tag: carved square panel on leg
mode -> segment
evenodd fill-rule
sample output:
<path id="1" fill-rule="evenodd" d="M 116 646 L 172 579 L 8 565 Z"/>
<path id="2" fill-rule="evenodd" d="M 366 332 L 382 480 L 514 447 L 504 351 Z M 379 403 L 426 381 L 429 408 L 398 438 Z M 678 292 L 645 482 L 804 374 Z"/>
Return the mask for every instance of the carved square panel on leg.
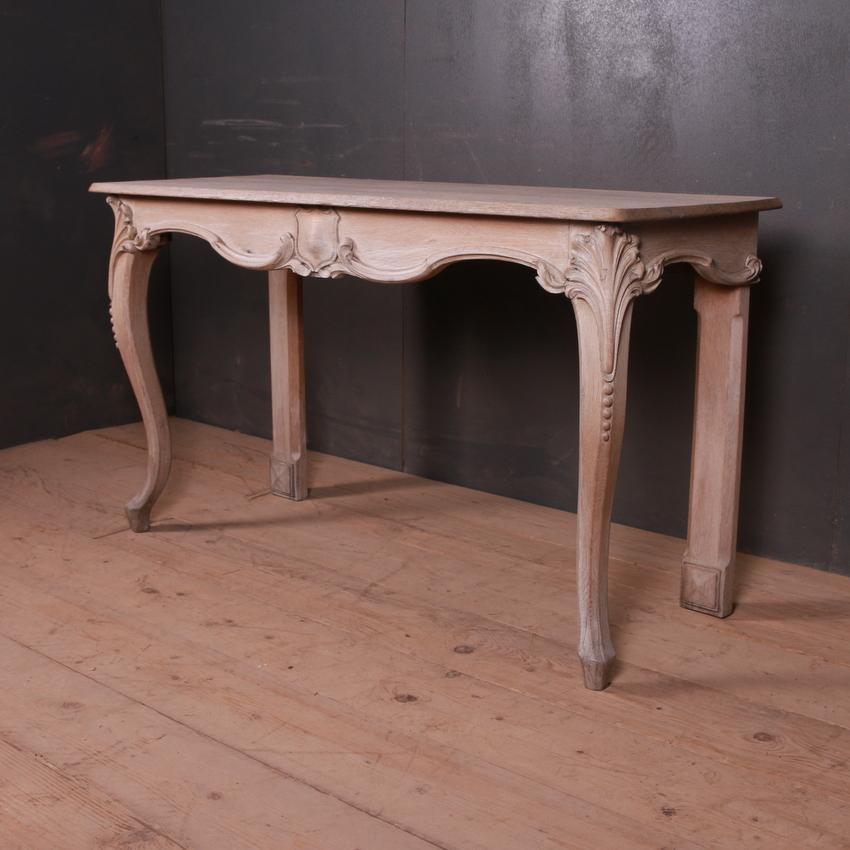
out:
<path id="1" fill-rule="evenodd" d="M 684 560 L 681 577 L 681 592 L 680 603 L 684 608 L 725 618 L 731 613 L 733 606 L 732 570 L 711 566 L 696 564 Z"/>
<path id="2" fill-rule="evenodd" d="M 272 494 L 292 499 L 296 501 L 306 499 L 308 494 L 306 470 L 307 470 L 306 459 L 302 459 L 294 463 L 290 463 L 272 456 L 270 460 L 270 487 Z"/>

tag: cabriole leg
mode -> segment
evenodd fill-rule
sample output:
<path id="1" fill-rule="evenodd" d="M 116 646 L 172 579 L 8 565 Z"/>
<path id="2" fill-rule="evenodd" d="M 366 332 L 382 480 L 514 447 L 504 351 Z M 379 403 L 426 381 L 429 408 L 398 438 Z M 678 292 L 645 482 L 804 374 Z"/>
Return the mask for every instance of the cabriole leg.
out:
<path id="1" fill-rule="evenodd" d="M 573 303 L 578 327 L 580 366 L 580 448 L 578 506 L 577 583 L 579 614 L 579 653 L 586 686 L 596 691 L 607 687 L 615 654 L 610 635 L 608 619 L 608 555 L 611 514 L 621 449 L 626 402 L 627 366 L 632 304 L 626 304 L 623 311 L 619 342 L 615 356 L 613 374 L 604 372 L 606 338 L 592 308 L 586 301 L 575 299 Z"/>
<path id="2" fill-rule="evenodd" d="M 115 339 L 142 415 L 147 441 L 147 473 L 143 488 L 127 503 L 126 512 L 130 527 L 135 533 L 149 530 L 151 509 L 164 488 L 170 471 L 171 451 L 167 414 L 151 347 L 148 318 L 148 295 L 150 270 L 157 253 L 160 238 L 154 237 L 146 241 L 127 237 L 129 225 L 121 219 L 125 215 L 123 205 L 119 202 L 115 205 L 118 228 L 110 265 L 111 314 Z"/>

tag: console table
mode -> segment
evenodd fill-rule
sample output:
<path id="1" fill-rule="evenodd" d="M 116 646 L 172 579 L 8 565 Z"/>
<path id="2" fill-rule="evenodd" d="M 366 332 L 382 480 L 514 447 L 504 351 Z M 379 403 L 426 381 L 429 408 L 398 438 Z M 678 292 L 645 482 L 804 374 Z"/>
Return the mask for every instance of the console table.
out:
<path id="1" fill-rule="evenodd" d="M 695 307 L 699 317 L 696 397 L 687 549 L 682 570 L 681 605 L 723 618 L 731 612 L 737 521 L 749 292 L 762 267 L 756 253 L 758 212 L 782 206 L 778 198 L 698 195 L 261 175 L 256 176 L 97 183 L 90 190 L 107 194 L 117 220 L 108 271 L 113 332 L 143 416 L 148 446 L 147 475 L 143 487 L 125 508 L 132 530 L 148 531 L 152 507 L 165 486 L 172 460 L 166 411 L 152 356 L 147 315 L 148 273 L 163 239 L 172 231 L 198 236 L 232 264 L 269 273 L 273 425 L 271 492 L 297 500 L 307 498 L 306 440 L 301 276 L 353 276 L 391 284 L 422 280 L 460 259 L 498 259 L 530 266 L 544 290 L 570 298 L 577 322 L 580 357 L 580 455 L 578 501 L 577 578 L 579 617 L 578 653 L 588 689 L 606 688 L 615 655 L 607 621 L 607 575 L 610 520 L 624 424 L 630 322 L 634 299 L 657 288 L 666 265 L 683 261 L 696 270 Z"/>

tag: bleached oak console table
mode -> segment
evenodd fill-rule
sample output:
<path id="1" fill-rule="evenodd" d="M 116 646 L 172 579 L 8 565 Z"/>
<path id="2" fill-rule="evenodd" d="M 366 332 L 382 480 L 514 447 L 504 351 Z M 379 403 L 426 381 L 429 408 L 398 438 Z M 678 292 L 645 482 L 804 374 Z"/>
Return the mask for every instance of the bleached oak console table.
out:
<path id="1" fill-rule="evenodd" d="M 241 267 L 269 271 L 273 421 L 272 492 L 299 500 L 307 497 L 301 276 L 337 277 L 345 274 L 389 284 L 424 280 L 455 261 L 480 258 L 505 260 L 532 267 L 542 288 L 571 299 L 577 323 L 580 354 L 580 453 L 577 560 L 580 635 L 578 649 L 587 687 L 600 690 L 608 685 L 614 653 L 608 626 L 607 569 L 610 520 L 624 424 L 630 320 L 634 298 L 656 289 L 666 265 L 684 261 L 696 270 L 695 307 L 699 316 L 697 379 L 688 538 L 681 583 L 681 605 L 722 618 L 731 612 L 737 518 L 749 292 L 762 267 L 756 253 L 758 212 L 781 206 L 777 198 L 687 195 L 590 190 L 266 176 L 94 184 L 91 191 L 107 193 L 117 221 L 109 268 L 109 288 L 114 335 L 142 412 L 148 443 L 147 478 L 126 509 L 132 530 L 148 531 L 151 509 L 168 479 L 171 452 L 166 412 L 151 352 L 147 313 L 148 274 L 164 236 L 172 231 L 199 236 L 224 258 Z"/>

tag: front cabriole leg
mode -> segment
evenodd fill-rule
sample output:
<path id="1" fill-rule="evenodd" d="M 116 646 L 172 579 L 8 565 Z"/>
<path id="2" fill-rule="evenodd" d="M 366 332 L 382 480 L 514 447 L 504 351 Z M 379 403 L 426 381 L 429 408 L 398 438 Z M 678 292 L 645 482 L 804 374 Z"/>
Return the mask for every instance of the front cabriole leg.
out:
<path id="1" fill-rule="evenodd" d="M 115 339 L 142 415 L 147 441 L 147 473 L 143 488 L 127 503 L 126 512 L 132 531 L 141 532 L 149 530 L 151 509 L 164 488 L 170 470 L 171 458 L 170 436 L 165 405 L 156 370 L 149 334 L 147 301 L 150 271 L 163 238 L 144 230 L 138 231 L 133 223 L 132 208 L 121 199 L 107 198 L 115 214 L 116 226 L 109 268 L 110 311 Z"/>
<path id="2" fill-rule="evenodd" d="M 623 435 L 626 400 L 628 352 L 633 298 L 655 287 L 660 279 L 660 268 L 649 273 L 640 258 L 638 238 L 610 225 L 599 225 L 574 236 L 565 290 L 572 301 L 577 323 L 580 361 L 580 453 L 578 499 L 577 590 L 579 613 L 579 654 L 586 687 L 599 691 L 608 686 L 615 654 L 609 631 L 607 590 L 608 556 L 611 516 Z"/>

